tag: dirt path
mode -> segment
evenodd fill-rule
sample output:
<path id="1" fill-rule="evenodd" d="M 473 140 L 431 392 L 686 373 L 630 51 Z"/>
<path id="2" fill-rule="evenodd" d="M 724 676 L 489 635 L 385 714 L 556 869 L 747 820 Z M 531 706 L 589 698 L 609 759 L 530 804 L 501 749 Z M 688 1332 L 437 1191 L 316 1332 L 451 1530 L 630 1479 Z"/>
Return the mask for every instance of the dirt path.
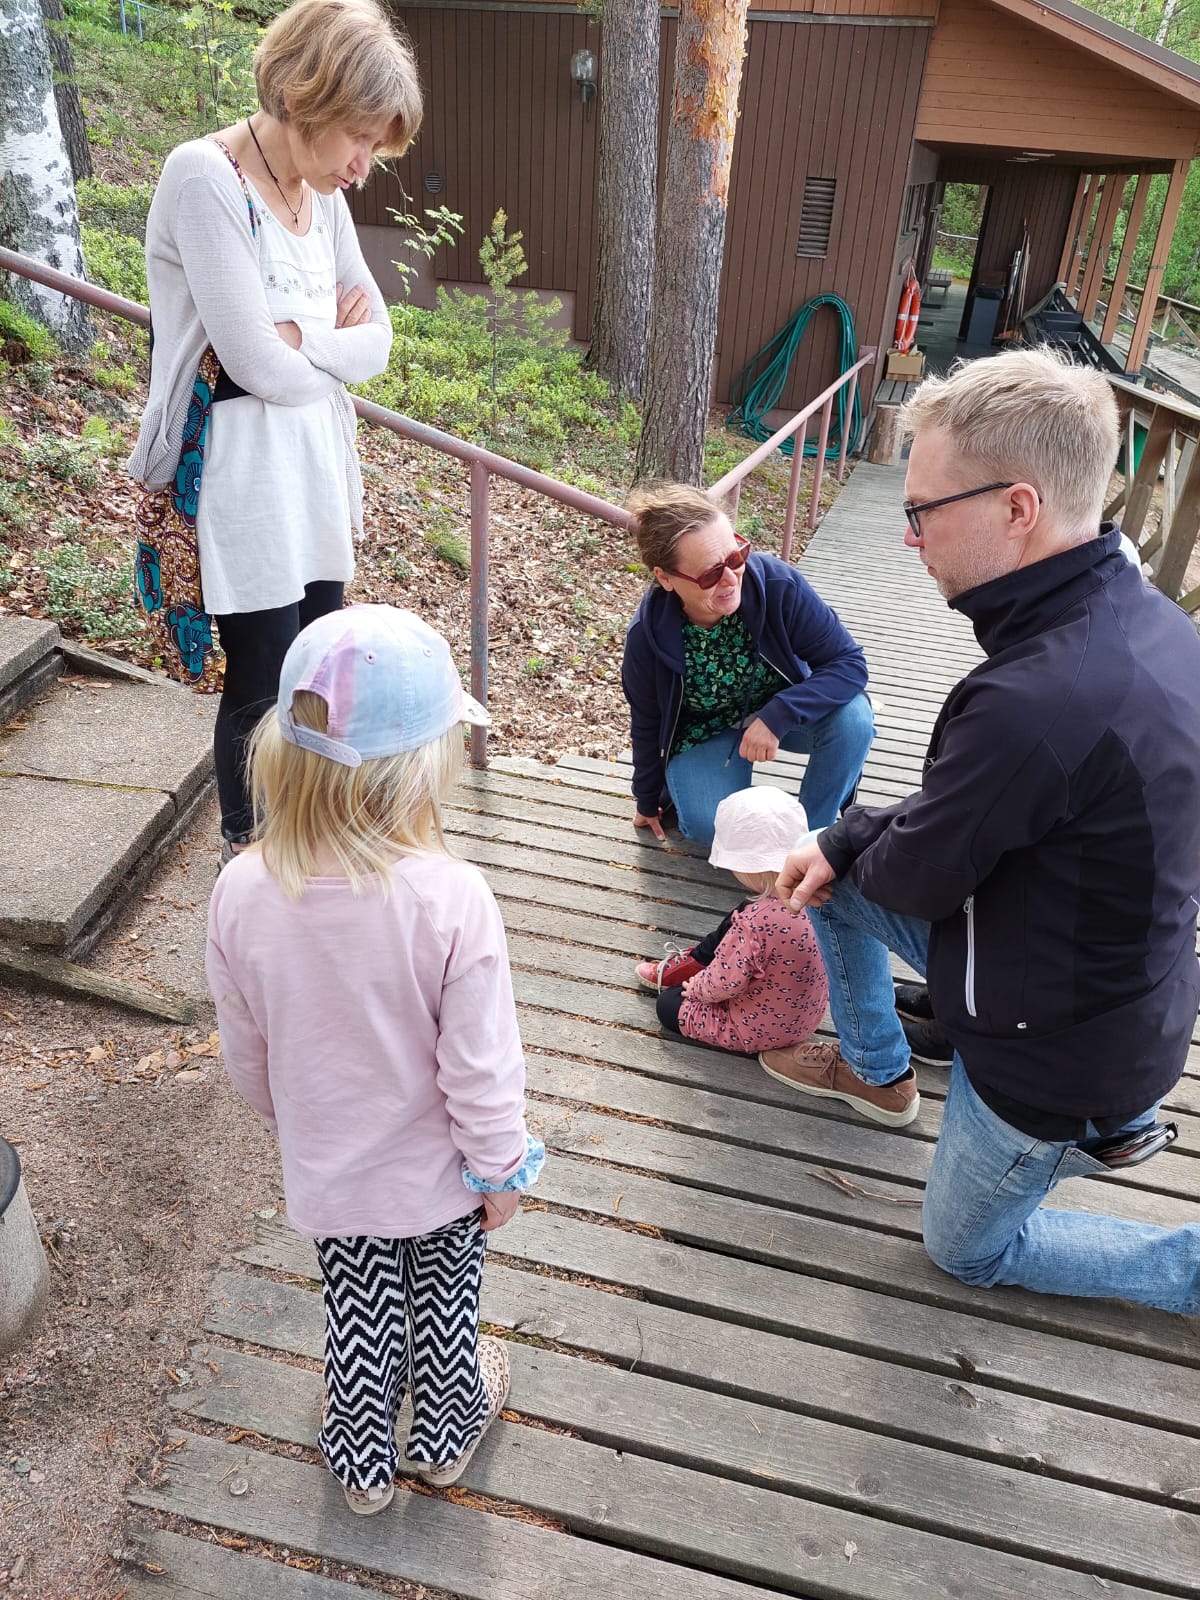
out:
<path id="1" fill-rule="evenodd" d="M 119 1563 L 125 1487 L 150 1458 L 168 1418 L 162 1399 L 186 1365 L 208 1282 L 220 1261 L 249 1237 L 255 1209 L 282 1205 L 276 1157 L 269 1137 L 231 1091 L 208 1038 L 212 1022 L 187 1030 L 100 1006 L 71 1003 L 8 988 L 0 996 L 0 1129 L 18 1148 L 32 1206 L 50 1247 L 52 1283 L 49 1310 L 36 1337 L 0 1366 L 0 1592 L 49 1600 L 116 1600 L 127 1582 Z M 205 815 L 95 954 L 95 964 L 132 978 L 143 976 L 202 994 L 205 909 L 215 872 L 216 809 Z"/>

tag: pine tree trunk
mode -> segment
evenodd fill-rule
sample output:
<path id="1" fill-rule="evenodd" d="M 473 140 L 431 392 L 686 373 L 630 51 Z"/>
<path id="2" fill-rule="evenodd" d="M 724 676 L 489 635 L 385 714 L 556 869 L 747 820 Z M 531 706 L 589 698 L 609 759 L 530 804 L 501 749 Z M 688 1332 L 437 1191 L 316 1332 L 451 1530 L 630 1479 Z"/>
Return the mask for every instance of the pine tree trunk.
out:
<path id="1" fill-rule="evenodd" d="M 68 153 L 75 182 L 93 176 L 93 167 L 84 114 L 75 77 L 75 70 L 70 40 L 60 28 L 47 26 L 46 33 L 53 71 L 54 91 L 60 126 Z M 61 24 L 66 19 L 61 0 L 40 0 L 43 17 L 47 24 Z"/>
<path id="2" fill-rule="evenodd" d="M 660 0 L 605 0 L 601 51 L 598 248 L 598 270 L 589 363 L 619 394 L 640 398 L 644 392 L 653 280 L 658 137 Z"/>
<path id="3" fill-rule="evenodd" d="M 58 121 L 45 28 L 38 0 L 4 0 L 0 7 L 0 243 L 78 277 L 84 275 L 76 199 L 69 162 Z M 79 355 L 91 345 L 92 326 L 85 304 L 14 275 L 5 276 L 3 293 L 51 329 L 65 351 Z"/>
<path id="4" fill-rule="evenodd" d="M 748 0 L 681 0 L 666 167 L 657 237 L 652 329 L 643 424 L 636 464 L 636 479 L 665 478 L 698 485 L 702 473 L 705 424 L 710 403 L 729 183 L 746 31 Z"/>

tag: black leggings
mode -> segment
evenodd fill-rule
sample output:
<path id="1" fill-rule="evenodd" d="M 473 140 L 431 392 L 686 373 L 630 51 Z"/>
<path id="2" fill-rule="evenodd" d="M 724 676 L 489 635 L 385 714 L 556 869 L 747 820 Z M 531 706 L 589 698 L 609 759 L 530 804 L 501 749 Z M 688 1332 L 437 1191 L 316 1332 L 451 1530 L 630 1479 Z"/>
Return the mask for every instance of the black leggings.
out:
<path id="1" fill-rule="evenodd" d="M 319 581 L 307 584 L 302 601 L 274 609 L 217 616 L 220 643 L 226 655 L 224 685 L 215 726 L 214 753 L 223 838 L 241 842 L 249 836 L 254 824 L 246 764 L 246 744 L 256 724 L 277 699 L 281 667 L 287 650 L 302 629 L 317 618 L 342 607 L 344 586 L 341 582 Z"/>

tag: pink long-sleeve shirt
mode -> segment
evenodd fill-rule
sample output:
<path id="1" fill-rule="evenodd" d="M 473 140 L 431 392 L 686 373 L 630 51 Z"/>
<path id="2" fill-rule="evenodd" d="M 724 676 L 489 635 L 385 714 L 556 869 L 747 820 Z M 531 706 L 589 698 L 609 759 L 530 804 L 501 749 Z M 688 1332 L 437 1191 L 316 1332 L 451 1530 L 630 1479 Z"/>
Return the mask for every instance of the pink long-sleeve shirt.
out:
<path id="1" fill-rule="evenodd" d="M 808 917 L 790 912 L 774 896 L 756 900 L 734 913 L 731 927 L 719 944 L 714 960 L 690 981 L 678 1015 L 682 1035 L 728 1050 L 755 1053 L 804 1041 L 814 1032 L 828 1004 L 828 982 Z"/>
<path id="2" fill-rule="evenodd" d="M 481 1202 L 462 1182 L 463 1158 L 476 1175 L 497 1183 L 515 1172 L 525 1157 L 524 1063 L 515 1014 L 504 929 L 496 902 L 477 868 L 446 856 L 410 856 L 395 863 L 389 899 L 372 886 L 356 899 L 344 878 L 313 878 L 298 901 L 286 898 L 256 850 L 241 854 L 219 874 L 210 905 L 207 967 L 226 1067 L 238 1091 L 279 1133 L 288 1216 L 299 1232 L 313 1236 L 407 1237 L 427 1233 L 475 1210 Z"/>

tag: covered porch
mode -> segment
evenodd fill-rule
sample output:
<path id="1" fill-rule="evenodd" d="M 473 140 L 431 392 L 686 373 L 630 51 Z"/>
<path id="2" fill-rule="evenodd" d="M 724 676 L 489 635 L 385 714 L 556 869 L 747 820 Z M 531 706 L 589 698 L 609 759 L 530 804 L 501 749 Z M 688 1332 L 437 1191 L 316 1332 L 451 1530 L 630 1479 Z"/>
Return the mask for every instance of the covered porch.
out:
<path id="1" fill-rule="evenodd" d="M 928 281 L 946 184 L 971 182 L 987 189 L 978 242 L 954 342 L 957 354 L 978 354 L 1021 335 L 1022 325 L 1054 295 L 1059 327 L 1070 326 L 1082 356 L 1114 374 L 1138 375 L 1143 366 L 1191 159 L 1200 147 L 1200 66 L 1067 1 L 945 0 L 930 47 L 916 123 L 908 183 L 924 203 L 904 211 L 913 228 L 907 249 L 923 284 Z M 929 369 L 943 370 L 949 337 L 947 306 L 929 331 Z M 1130 277 L 1138 240 L 1152 237 L 1151 268 L 1131 299 Z M 1122 242 L 1111 280 L 1106 276 L 1115 237 Z M 1054 333 L 1053 319 L 1033 334 Z"/>

